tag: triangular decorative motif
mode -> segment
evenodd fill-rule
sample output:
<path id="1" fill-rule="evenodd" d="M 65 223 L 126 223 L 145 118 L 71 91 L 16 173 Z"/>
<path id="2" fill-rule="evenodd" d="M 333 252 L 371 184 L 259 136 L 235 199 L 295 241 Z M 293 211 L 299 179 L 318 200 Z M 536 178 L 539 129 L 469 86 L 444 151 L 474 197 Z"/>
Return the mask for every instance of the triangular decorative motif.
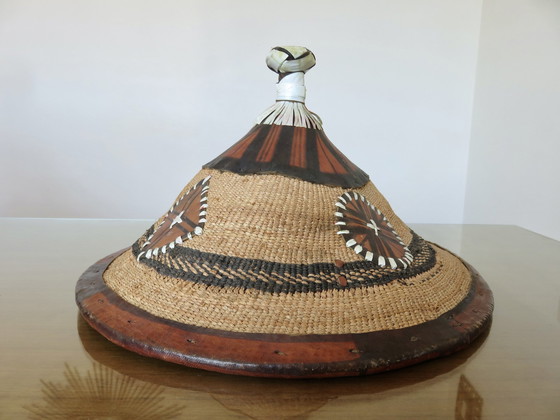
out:
<path id="1" fill-rule="evenodd" d="M 151 258 L 158 255 L 159 252 L 166 253 L 168 249 L 173 249 L 176 244 L 181 244 L 183 241 L 192 239 L 194 235 L 201 235 L 206 222 L 207 206 L 207 194 L 209 187 L 209 176 L 198 183 L 182 196 L 178 199 L 151 234 L 141 246 L 141 251 L 137 258 L 139 260 L 142 258 Z"/>

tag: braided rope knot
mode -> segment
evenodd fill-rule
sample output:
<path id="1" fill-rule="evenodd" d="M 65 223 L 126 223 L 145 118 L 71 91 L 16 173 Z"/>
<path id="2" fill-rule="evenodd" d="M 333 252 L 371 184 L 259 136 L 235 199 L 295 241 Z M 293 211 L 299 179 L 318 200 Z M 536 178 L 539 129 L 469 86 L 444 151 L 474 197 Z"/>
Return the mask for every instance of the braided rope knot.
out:
<path id="1" fill-rule="evenodd" d="M 266 63 L 269 68 L 276 73 L 281 74 L 300 72 L 304 73 L 316 65 L 316 59 L 313 53 L 305 47 L 293 46 L 286 46 L 284 47 L 276 47 L 272 49 L 266 59 Z"/>

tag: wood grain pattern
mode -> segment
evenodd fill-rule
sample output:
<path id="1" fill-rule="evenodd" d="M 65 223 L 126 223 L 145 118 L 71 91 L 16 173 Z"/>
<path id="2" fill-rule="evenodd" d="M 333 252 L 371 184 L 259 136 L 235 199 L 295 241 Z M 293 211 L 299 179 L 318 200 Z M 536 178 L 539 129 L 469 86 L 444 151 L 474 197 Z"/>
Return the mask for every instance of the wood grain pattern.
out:
<path id="1" fill-rule="evenodd" d="M 493 302 L 492 293 L 480 275 L 470 267 L 473 281 L 471 290 L 466 298 L 455 308 L 437 319 L 412 327 L 402 329 L 359 334 L 323 335 L 309 335 L 299 336 L 237 333 L 209 329 L 182 324 L 156 317 L 124 301 L 105 285 L 102 278 L 103 272 L 120 251 L 101 260 L 88 269 L 80 278 L 76 287 L 76 300 L 82 314 L 89 324 L 112 342 L 139 354 L 189 366 L 226 373 L 254 376 L 291 378 L 350 376 L 368 374 L 399 368 L 455 352 L 467 346 L 490 325 Z"/>

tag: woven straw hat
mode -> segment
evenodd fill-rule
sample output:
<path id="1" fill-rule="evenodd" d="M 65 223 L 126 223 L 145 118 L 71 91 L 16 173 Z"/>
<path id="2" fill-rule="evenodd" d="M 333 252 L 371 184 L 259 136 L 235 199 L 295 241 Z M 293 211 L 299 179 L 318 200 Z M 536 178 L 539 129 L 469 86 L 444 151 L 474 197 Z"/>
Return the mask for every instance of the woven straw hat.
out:
<path id="1" fill-rule="evenodd" d="M 268 67 L 279 74 L 277 102 L 262 114 L 248 134 L 208 164 L 185 186 L 169 209 L 128 249 L 116 252 L 90 267 L 77 282 L 76 299 L 81 312 L 90 325 L 111 341 L 137 353 L 193 367 L 243 375 L 281 377 L 322 377 L 367 374 L 398 368 L 457 351 L 468 345 L 489 326 L 494 302 L 488 285 L 471 266 L 446 250 L 421 238 L 400 220 L 367 175 L 339 151 L 324 134 L 321 119 L 305 107 L 304 73 L 315 65 L 315 55 L 304 47 L 275 47 L 266 59 Z"/>

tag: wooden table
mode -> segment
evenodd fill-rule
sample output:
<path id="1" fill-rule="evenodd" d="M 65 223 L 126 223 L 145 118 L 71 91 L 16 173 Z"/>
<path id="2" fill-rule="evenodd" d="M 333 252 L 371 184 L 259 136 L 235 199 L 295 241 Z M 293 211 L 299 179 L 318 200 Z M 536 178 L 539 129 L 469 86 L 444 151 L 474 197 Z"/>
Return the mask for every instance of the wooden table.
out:
<path id="1" fill-rule="evenodd" d="M 196 370 L 142 357 L 113 345 L 90 328 L 79 316 L 74 300 L 74 286 L 80 274 L 101 257 L 131 244 L 150 225 L 149 221 L 26 219 L 0 219 L 1 244 L 0 251 L 0 419 L 37 418 L 177 418 L 200 419 L 214 418 L 261 419 L 281 418 L 466 419 L 560 419 L 560 243 L 514 226 L 413 225 L 419 234 L 456 252 L 477 268 L 493 289 L 496 307 L 491 330 L 470 348 L 455 355 L 401 370 L 369 377 L 320 380 L 272 380 L 230 376 Z"/>

